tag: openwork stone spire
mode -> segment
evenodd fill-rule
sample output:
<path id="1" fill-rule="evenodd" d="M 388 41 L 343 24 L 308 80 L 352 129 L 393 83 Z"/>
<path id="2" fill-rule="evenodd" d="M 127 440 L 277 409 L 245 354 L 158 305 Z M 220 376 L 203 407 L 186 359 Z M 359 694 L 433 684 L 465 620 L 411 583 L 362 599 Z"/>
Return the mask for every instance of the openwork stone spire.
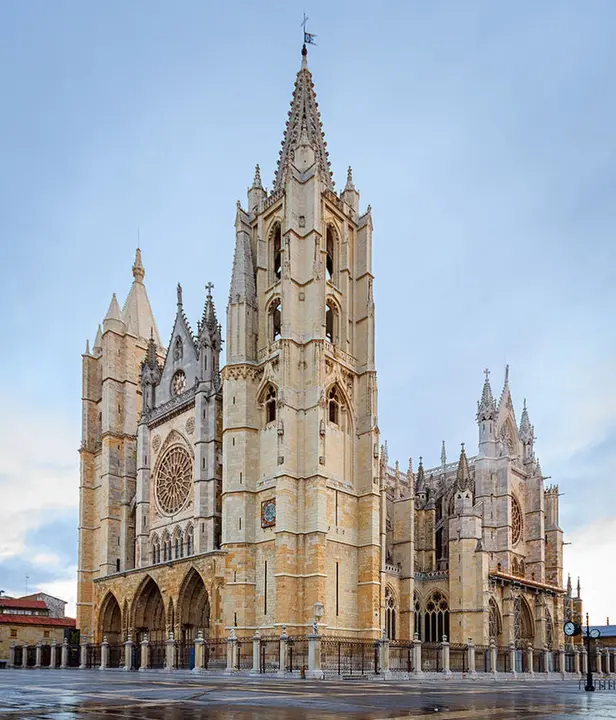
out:
<path id="1" fill-rule="evenodd" d="M 532 443 L 534 439 L 534 428 L 530 423 L 526 403 L 526 398 L 524 400 L 523 410 L 520 423 L 519 434 L 520 440 L 524 443 Z"/>
<path id="2" fill-rule="evenodd" d="M 284 134 L 280 155 L 274 180 L 274 191 L 281 189 L 284 185 L 289 171 L 289 167 L 293 162 L 297 148 L 301 145 L 309 145 L 314 152 L 317 171 L 325 186 L 333 190 L 333 181 L 321 119 L 311 74 L 307 66 L 305 53 L 303 53 L 302 67 L 298 73 Z"/>
<path id="3" fill-rule="evenodd" d="M 484 370 L 485 375 L 485 379 L 481 399 L 478 403 L 477 414 L 477 421 L 480 422 L 486 420 L 495 420 L 497 413 L 497 407 L 493 396 L 489 379 L 489 369 Z"/>
<path id="4" fill-rule="evenodd" d="M 219 329 L 219 325 L 213 300 L 212 294 L 212 290 L 214 286 L 210 281 L 206 285 L 207 295 L 201 322 L 200 329 L 207 328 L 210 334 L 214 334 Z"/>
<path id="5" fill-rule="evenodd" d="M 465 491 L 471 487 L 471 480 L 467 457 L 465 451 L 464 442 L 461 445 L 461 450 L 456 477 L 456 489 L 459 491 Z"/>

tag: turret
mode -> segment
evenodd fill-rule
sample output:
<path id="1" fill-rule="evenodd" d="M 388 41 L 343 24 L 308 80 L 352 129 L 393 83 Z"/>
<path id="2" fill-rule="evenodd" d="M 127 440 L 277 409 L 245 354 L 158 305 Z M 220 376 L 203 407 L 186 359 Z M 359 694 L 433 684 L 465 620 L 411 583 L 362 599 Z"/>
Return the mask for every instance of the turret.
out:
<path id="1" fill-rule="evenodd" d="M 534 427 L 530 424 L 528 412 L 526 404 L 526 399 L 524 399 L 524 404 L 519 429 L 519 437 L 523 445 L 523 461 L 525 465 L 531 465 L 534 461 Z"/>
<path id="2" fill-rule="evenodd" d="M 263 204 L 266 197 L 266 192 L 263 187 L 261 177 L 259 164 L 257 164 L 255 168 L 255 176 L 252 185 L 248 191 L 248 211 L 251 213 L 260 212 L 263 208 Z"/>

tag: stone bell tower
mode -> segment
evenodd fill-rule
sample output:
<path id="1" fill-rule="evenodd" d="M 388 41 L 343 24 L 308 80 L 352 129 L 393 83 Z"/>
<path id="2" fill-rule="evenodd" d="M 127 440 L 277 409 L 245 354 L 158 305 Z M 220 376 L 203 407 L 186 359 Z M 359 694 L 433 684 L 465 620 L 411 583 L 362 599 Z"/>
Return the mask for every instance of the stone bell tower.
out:
<path id="1" fill-rule="evenodd" d="M 290 632 L 305 632 L 312 623 L 314 602 L 324 603 L 323 631 L 379 635 L 380 565 L 377 397 L 372 259 L 372 223 L 370 210 L 359 213 L 359 197 L 349 168 L 345 190 L 335 193 L 317 100 L 304 46 L 272 192 L 263 189 L 258 165 L 245 210 L 237 203 L 236 244 L 227 316 L 227 364 L 223 371 L 223 547 L 227 552 L 224 623 L 245 631 L 286 625 Z"/>

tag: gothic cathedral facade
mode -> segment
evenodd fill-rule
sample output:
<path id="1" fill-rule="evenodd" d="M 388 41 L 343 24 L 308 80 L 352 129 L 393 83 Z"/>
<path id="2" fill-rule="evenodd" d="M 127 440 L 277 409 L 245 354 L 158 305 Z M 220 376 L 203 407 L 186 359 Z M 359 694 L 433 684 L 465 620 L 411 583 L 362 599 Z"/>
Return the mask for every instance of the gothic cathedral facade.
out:
<path id="1" fill-rule="evenodd" d="M 499 404 L 495 403 L 487 375 L 478 409 L 479 450 L 472 458 L 463 449 L 457 462 L 433 469 L 389 467 L 386 447 L 379 447 L 370 205 L 363 213 L 350 170 L 343 191 L 335 192 L 312 77 L 303 52 L 272 190 L 263 189 L 258 165 L 245 208 L 237 203 L 235 249 L 226 317 L 226 363 L 221 368 L 222 337 L 210 285 L 195 333 L 185 313 L 178 285 L 177 314 L 167 349 L 162 345 L 144 284 L 145 272 L 139 250 L 133 266 L 133 283 L 122 310 L 115 295 L 93 345 L 84 352 L 77 618 L 83 638 L 120 643 L 125 637 L 193 641 L 198 631 L 211 638 L 264 634 L 308 634 L 313 626 L 316 602 L 324 605 L 318 631 L 335 636 L 413 638 L 436 641 L 446 634 L 452 641 L 561 643 L 559 628 L 565 612 L 557 488 L 545 488 L 526 407 L 517 426 L 507 378 Z"/>

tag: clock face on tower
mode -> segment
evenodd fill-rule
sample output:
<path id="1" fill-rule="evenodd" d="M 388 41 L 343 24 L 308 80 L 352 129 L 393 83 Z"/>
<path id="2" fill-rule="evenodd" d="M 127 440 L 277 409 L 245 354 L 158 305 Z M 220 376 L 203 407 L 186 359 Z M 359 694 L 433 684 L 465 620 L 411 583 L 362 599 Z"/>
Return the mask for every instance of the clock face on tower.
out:
<path id="1" fill-rule="evenodd" d="M 261 509 L 261 522 L 262 528 L 265 528 L 275 526 L 276 522 L 276 499 L 270 499 L 262 502 Z"/>

